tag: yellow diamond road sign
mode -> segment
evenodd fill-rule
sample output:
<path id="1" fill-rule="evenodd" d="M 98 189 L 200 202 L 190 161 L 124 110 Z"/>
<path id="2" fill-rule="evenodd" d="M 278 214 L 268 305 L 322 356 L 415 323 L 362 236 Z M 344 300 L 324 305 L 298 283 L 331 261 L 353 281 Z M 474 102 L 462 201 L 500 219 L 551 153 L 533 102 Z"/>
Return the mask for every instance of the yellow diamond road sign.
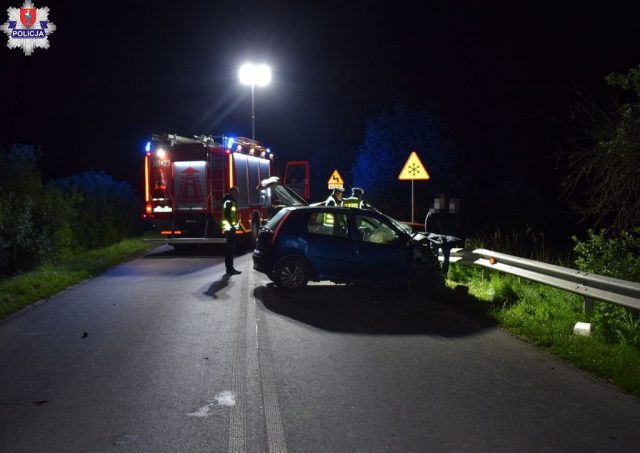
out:
<path id="1" fill-rule="evenodd" d="M 412 151 L 399 176 L 398 177 L 399 180 L 426 180 L 430 179 L 430 177 L 425 166 L 423 164 L 415 151 Z"/>
<path id="2" fill-rule="evenodd" d="M 330 189 L 339 188 L 343 188 L 344 184 L 344 182 L 337 169 L 335 170 L 334 170 L 331 176 L 328 181 L 328 188 Z"/>

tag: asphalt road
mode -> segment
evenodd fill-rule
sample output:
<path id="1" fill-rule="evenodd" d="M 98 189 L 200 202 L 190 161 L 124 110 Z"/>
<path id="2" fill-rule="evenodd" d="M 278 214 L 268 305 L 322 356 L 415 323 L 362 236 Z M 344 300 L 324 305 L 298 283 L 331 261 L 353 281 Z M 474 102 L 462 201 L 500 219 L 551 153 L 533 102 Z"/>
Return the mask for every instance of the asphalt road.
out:
<path id="1" fill-rule="evenodd" d="M 313 285 L 296 294 L 280 293 L 264 276 L 252 271 L 249 254 L 235 260 L 243 274 L 223 279 L 223 258 L 220 249 L 184 256 L 164 247 L 149 255 L 117 267 L 0 324 L 0 452 L 76 452 L 343 451 L 510 451 L 639 451 L 640 401 L 500 330 L 490 323 L 438 302 L 383 287 L 348 287 L 329 284 Z"/>

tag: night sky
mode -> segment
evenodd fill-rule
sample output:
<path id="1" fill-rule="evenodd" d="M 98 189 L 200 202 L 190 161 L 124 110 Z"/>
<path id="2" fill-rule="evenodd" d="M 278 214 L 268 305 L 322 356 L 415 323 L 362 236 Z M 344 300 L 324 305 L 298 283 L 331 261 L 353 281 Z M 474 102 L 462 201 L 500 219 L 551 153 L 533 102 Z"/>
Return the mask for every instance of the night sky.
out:
<path id="1" fill-rule="evenodd" d="M 251 135 L 249 88 L 238 83 L 237 68 L 246 61 L 271 64 L 275 76 L 271 85 L 256 91 L 256 136 L 284 158 L 305 159 L 319 149 L 355 148 L 362 140 L 366 121 L 399 101 L 431 109 L 449 134 L 462 159 L 459 164 L 464 172 L 485 173 L 496 179 L 506 174 L 539 181 L 553 174 L 553 154 L 567 133 L 564 125 L 578 88 L 597 97 L 605 94 L 604 76 L 613 71 L 622 72 L 640 63 L 640 30 L 635 2 L 571 3 L 469 1 L 357 3 L 205 2 L 95 2 L 48 2 L 36 2 L 35 7 L 51 7 L 50 19 L 59 27 L 50 37 L 51 47 L 26 58 L 20 50 L 6 48 L 6 34 L 1 36 L 0 144 L 25 143 L 43 146 L 41 168 L 45 178 L 64 176 L 91 168 L 104 171 L 142 191 L 142 146 L 152 133 Z M 18 0 L 3 2 L 2 23 L 8 20 L 4 8 L 22 6 Z M 336 157 L 336 167 L 348 170 L 351 164 Z"/>

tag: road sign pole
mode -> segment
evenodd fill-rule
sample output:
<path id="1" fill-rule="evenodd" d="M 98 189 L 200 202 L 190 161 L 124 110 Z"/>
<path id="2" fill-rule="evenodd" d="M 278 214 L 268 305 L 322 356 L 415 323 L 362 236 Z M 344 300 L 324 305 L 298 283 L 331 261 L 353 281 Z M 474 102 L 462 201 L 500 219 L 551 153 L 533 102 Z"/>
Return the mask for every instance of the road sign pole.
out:
<path id="1" fill-rule="evenodd" d="M 412 185 L 411 192 L 411 223 L 415 222 L 415 206 L 414 183 L 415 180 L 429 180 L 430 178 L 426 168 L 422 163 L 417 155 L 416 151 L 412 151 L 399 176 L 398 177 L 399 180 L 411 180 Z"/>
<path id="2" fill-rule="evenodd" d="M 414 204 L 414 180 L 411 181 L 412 185 L 412 194 L 411 198 L 412 202 L 411 204 L 412 208 L 411 215 L 411 221 L 413 224 L 414 220 L 414 215 L 415 211 Z"/>

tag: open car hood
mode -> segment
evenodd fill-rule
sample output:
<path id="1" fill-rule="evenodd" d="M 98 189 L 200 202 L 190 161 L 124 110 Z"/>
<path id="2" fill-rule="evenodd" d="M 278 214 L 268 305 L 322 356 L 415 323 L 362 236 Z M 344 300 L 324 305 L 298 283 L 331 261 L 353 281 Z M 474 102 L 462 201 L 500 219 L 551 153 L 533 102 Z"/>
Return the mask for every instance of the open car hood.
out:
<path id="1" fill-rule="evenodd" d="M 272 177 L 265 179 L 260 182 L 260 189 L 265 190 L 270 190 L 272 199 L 274 205 L 286 207 L 305 206 L 309 206 L 308 202 L 294 191 L 281 183 L 280 178 L 276 176 L 272 176 Z"/>

